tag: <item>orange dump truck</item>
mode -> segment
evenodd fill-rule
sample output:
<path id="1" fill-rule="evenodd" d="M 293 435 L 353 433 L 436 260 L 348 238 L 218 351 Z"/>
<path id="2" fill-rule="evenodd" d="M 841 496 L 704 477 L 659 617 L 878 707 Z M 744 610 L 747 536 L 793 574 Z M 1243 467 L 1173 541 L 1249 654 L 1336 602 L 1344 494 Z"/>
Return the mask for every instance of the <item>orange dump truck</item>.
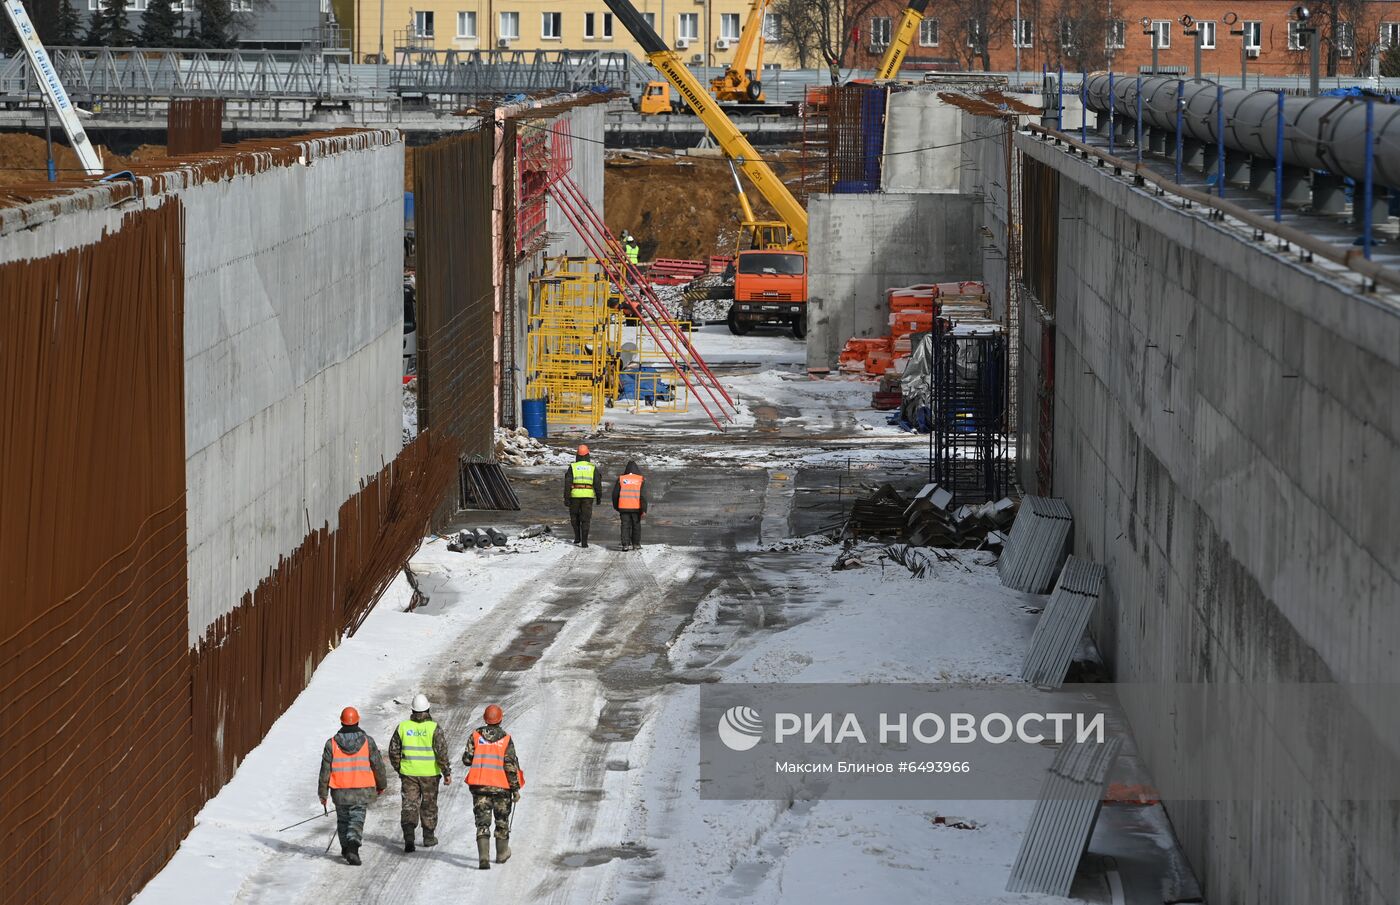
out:
<path id="1" fill-rule="evenodd" d="M 729 329 L 736 335 L 745 335 L 756 325 L 771 324 L 789 326 L 797 339 L 805 338 L 807 327 L 807 270 L 806 253 L 779 249 L 741 251 L 737 257 L 734 279 L 734 301 L 728 316 Z"/>

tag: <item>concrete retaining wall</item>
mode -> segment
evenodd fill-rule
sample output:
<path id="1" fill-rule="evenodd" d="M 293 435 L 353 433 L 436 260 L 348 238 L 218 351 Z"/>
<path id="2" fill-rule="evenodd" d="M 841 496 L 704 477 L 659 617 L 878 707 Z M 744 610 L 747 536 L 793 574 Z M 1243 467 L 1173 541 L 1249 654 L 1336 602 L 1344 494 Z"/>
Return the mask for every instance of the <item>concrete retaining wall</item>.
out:
<path id="1" fill-rule="evenodd" d="M 1061 172 L 1057 296 L 1055 302 L 1054 493 L 1067 499 L 1075 512 L 1074 552 L 1107 564 L 1111 591 L 1095 618 L 1094 633 L 1119 681 L 1283 681 L 1396 682 L 1400 675 L 1400 474 L 1400 307 L 1393 298 L 1372 295 L 1189 213 L 1025 135 L 1016 146 Z M 1400 804 L 1284 803 L 1170 803 L 1172 821 L 1213 903 L 1307 905 L 1320 902 L 1393 903 L 1400 881 Z M 1189 762 L 1200 754 L 1145 725 L 1134 726 L 1146 763 Z M 1328 763 L 1326 722 L 1317 726 L 1317 748 L 1277 753 L 1300 764 Z M 1044 318 L 1030 307 L 1023 319 L 1024 348 L 1037 348 Z M 1021 483 L 1034 487 L 1034 470 L 1022 467 Z"/>
<path id="2" fill-rule="evenodd" d="M 315 166 L 272 169 L 255 177 L 202 185 L 181 194 L 186 208 L 186 439 L 188 460 L 191 642 L 300 543 L 310 527 L 336 526 L 338 509 L 368 477 L 394 459 L 401 445 L 402 239 L 402 143 L 318 160 Z"/>
<path id="3" fill-rule="evenodd" d="M 981 279 L 983 270 L 979 235 L 981 202 L 976 196 L 941 193 L 931 194 L 812 195 L 809 204 L 809 299 L 807 355 L 808 368 L 835 367 L 839 351 L 849 338 L 883 335 L 889 332 L 886 288 L 921 283 Z"/>

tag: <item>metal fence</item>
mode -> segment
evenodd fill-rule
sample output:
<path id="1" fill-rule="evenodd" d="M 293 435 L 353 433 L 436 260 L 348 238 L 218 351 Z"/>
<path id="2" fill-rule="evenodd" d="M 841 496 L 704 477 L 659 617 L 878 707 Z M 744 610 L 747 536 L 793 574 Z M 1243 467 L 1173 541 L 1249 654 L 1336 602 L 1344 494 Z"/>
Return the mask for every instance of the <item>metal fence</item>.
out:
<path id="1" fill-rule="evenodd" d="M 482 461 L 493 457 L 497 404 L 498 373 L 494 355 L 496 290 L 493 274 L 494 249 L 491 223 L 494 187 L 494 134 L 487 129 L 455 136 L 417 150 L 414 159 L 416 294 L 418 306 L 419 425 L 459 444 L 463 457 Z M 439 520 L 451 513 L 440 509 Z"/>

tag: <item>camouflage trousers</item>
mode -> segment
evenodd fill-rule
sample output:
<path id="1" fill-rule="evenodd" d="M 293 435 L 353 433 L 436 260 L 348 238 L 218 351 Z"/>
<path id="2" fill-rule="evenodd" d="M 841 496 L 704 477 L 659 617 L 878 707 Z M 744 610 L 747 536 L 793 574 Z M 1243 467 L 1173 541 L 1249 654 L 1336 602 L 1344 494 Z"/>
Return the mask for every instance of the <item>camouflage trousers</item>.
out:
<path id="1" fill-rule="evenodd" d="M 509 792 L 480 792 L 473 788 L 473 809 L 477 839 L 485 838 L 491 835 L 493 817 L 495 824 L 495 836 L 502 841 L 508 839 L 510 834 L 510 822 L 513 802 Z"/>
<path id="2" fill-rule="evenodd" d="M 406 827 L 416 827 L 421 822 L 423 828 L 430 832 L 435 831 L 438 815 L 437 803 L 440 780 L 439 776 L 419 777 L 401 775 L 401 824 Z"/>

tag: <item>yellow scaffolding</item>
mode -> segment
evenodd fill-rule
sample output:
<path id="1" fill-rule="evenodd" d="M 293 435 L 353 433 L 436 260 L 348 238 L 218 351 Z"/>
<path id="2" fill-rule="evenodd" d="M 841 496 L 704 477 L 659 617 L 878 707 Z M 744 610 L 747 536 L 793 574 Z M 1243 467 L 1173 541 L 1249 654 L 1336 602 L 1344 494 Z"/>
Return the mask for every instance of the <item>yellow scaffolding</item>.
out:
<path id="1" fill-rule="evenodd" d="M 609 303 L 614 293 L 596 261 L 585 258 L 555 258 L 547 262 L 545 275 L 531 280 L 527 348 L 527 399 L 545 399 L 548 423 L 595 429 L 602 421 L 604 409 L 617 398 L 619 371 L 618 351 L 621 345 L 622 318 L 615 305 Z"/>
<path id="2" fill-rule="evenodd" d="M 664 351 L 656 343 L 650 331 L 638 323 L 628 328 L 633 340 L 623 346 L 621 386 L 626 393 L 617 404 L 634 413 L 683 413 L 688 411 L 689 396 L 687 383 L 683 380 Z M 691 323 L 682 321 L 677 323 L 679 335 L 690 336 Z"/>

